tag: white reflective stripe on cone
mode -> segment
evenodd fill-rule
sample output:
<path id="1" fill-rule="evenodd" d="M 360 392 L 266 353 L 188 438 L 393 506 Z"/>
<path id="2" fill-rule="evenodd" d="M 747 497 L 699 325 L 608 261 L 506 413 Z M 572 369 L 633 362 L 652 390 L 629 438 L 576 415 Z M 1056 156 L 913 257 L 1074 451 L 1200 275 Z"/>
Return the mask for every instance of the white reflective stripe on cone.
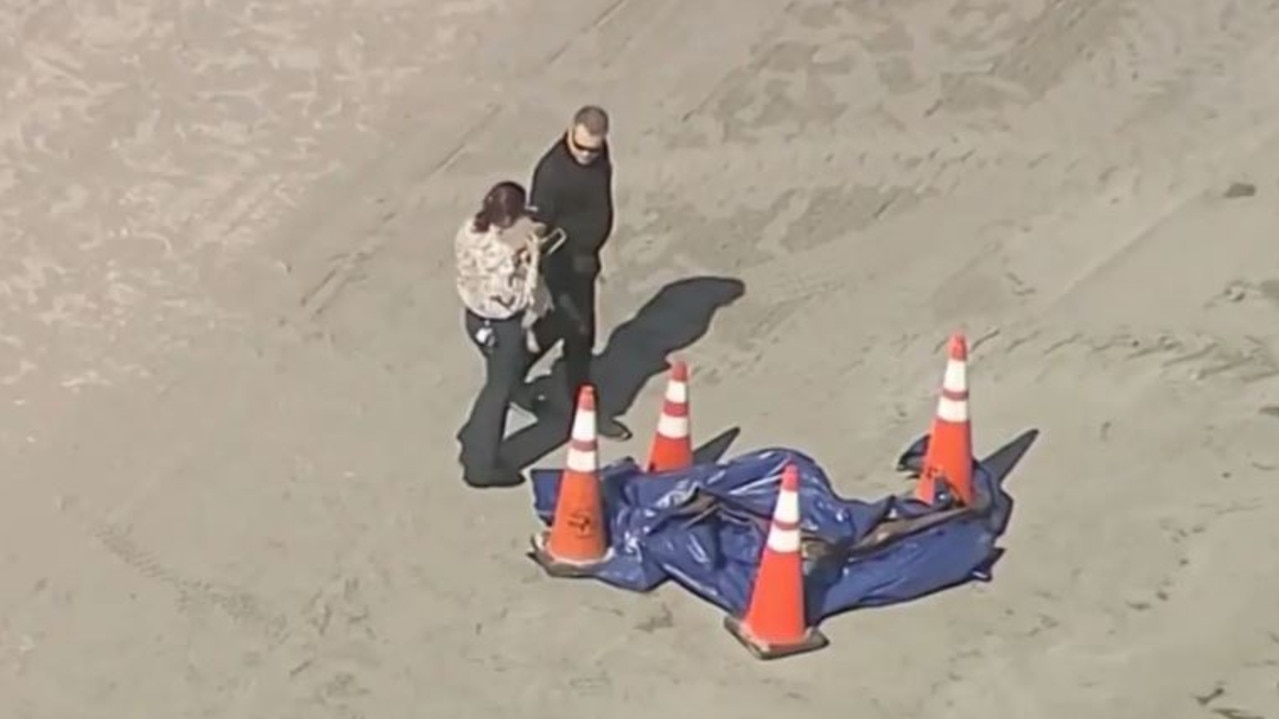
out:
<path id="1" fill-rule="evenodd" d="M 575 416 L 571 437 L 574 439 L 582 441 L 595 441 L 597 429 L 595 413 L 590 411 L 578 411 Z"/>
<path id="2" fill-rule="evenodd" d="M 669 381 L 667 387 L 665 397 L 666 400 L 682 404 L 688 402 L 688 389 L 686 383 L 678 381 Z"/>
<path id="3" fill-rule="evenodd" d="M 782 528 L 775 524 L 771 528 L 767 541 L 768 548 L 777 553 L 799 553 L 801 545 L 801 535 L 798 528 Z"/>
<path id="4" fill-rule="evenodd" d="M 968 404 L 966 400 L 955 400 L 943 396 L 939 401 L 937 411 L 937 417 L 944 421 L 955 423 L 961 423 L 969 421 Z"/>
<path id="5" fill-rule="evenodd" d="M 945 371 L 943 381 L 943 388 L 952 392 L 966 392 L 968 388 L 966 378 L 966 362 L 955 360 L 948 360 Z"/>
<path id="6" fill-rule="evenodd" d="M 685 417 L 673 417 L 663 413 L 659 418 L 657 432 L 662 436 L 670 438 L 684 438 L 689 436 L 690 428 L 689 418 Z"/>
<path id="7" fill-rule="evenodd" d="M 799 499 L 797 492 L 783 491 L 779 493 L 777 502 L 774 512 L 774 520 L 791 524 L 798 524 L 800 520 Z"/>
<path id="8" fill-rule="evenodd" d="M 566 468 L 571 471 L 590 474 L 594 474 L 597 469 L 597 461 L 596 452 L 581 450 L 574 447 L 570 446 L 567 453 L 566 460 Z"/>

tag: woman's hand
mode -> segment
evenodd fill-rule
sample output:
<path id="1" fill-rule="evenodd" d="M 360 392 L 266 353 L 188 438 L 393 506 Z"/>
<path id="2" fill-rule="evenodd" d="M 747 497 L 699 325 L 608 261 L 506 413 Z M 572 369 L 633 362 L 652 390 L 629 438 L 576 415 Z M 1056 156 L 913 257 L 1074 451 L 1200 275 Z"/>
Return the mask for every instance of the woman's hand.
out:
<path id="1" fill-rule="evenodd" d="M 538 246 L 539 240 L 537 236 L 533 235 L 529 235 L 516 251 L 515 258 L 517 263 L 524 264 L 530 264 L 536 260 L 538 255 Z"/>

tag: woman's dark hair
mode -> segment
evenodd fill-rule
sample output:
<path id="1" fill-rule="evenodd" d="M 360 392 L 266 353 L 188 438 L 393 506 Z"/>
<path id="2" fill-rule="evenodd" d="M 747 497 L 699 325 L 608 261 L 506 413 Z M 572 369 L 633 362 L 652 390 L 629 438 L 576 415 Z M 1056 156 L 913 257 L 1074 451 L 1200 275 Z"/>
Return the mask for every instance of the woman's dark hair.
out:
<path id="1" fill-rule="evenodd" d="M 473 228 L 479 232 L 486 232 L 494 225 L 506 228 L 525 214 L 527 205 L 527 193 L 521 184 L 511 181 L 503 181 L 493 186 L 485 196 L 480 210 L 473 218 Z"/>

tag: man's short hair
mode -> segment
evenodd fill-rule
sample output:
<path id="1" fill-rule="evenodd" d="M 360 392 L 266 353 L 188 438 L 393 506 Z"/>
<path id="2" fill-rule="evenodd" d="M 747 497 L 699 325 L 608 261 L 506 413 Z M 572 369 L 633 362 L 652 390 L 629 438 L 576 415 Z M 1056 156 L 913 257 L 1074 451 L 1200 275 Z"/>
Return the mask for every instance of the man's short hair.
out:
<path id="1" fill-rule="evenodd" d="M 609 128 L 609 117 L 607 112 L 601 107 L 594 105 L 586 105 L 577 110 L 573 117 L 573 125 L 583 127 L 591 136 L 601 137 L 607 135 Z"/>

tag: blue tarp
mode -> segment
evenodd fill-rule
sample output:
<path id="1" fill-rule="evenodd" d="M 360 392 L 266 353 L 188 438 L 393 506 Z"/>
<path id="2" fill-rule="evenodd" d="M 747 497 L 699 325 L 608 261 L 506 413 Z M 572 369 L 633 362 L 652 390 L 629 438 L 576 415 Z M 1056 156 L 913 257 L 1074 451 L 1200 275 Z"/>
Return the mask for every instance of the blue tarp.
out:
<path id="1" fill-rule="evenodd" d="M 994 545 L 1006 526 L 1013 502 L 985 466 L 975 462 L 975 507 L 958 509 L 944 490 L 929 504 L 896 495 L 872 502 L 841 498 L 832 490 L 827 475 L 813 459 L 795 450 L 775 448 L 752 452 L 724 462 L 696 466 L 686 470 L 647 474 L 629 457 L 601 469 L 601 484 L 611 555 L 598 568 L 593 577 L 619 588 L 645 592 L 671 578 L 699 597 L 735 615 L 744 611 L 777 495 L 782 469 L 794 462 L 800 477 L 801 528 L 806 538 L 805 585 L 809 621 L 814 622 L 850 609 L 903 602 L 974 579 L 984 580 L 999 551 Z M 535 509 L 541 521 L 550 525 L 562 471 L 536 468 L 531 473 Z M 926 440 L 920 440 L 903 455 L 898 469 L 916 468 Z M 881 542 L 887 529 L 902 530 L 902 525 L 917 525 Z"/>

